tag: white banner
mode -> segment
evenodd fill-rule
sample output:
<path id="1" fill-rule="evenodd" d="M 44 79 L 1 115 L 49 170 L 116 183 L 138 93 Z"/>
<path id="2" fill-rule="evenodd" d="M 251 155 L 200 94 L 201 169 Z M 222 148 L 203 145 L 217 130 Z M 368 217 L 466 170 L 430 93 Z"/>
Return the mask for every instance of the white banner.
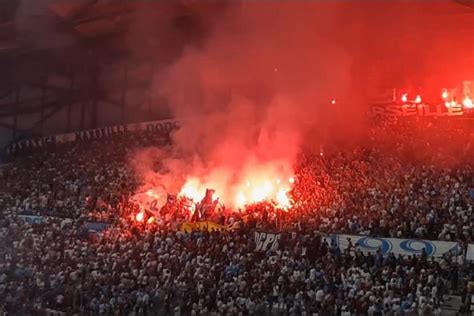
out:
<path id="1" fill-rule="evenodd" d="M 255 235 L 256 251 L 275 251 L 277 250 L 279 245 L 280 235 L 279 233 L 273 233 L 259 232 L 255 231 Z"/>
<path id="2" fill-rule="evenodd" d="M 446 254 L 453 254 L 457 255 L 462 253 L 462 247 L 456 242 L 434 241 L 427 240 L 409 239 L 385 238 L 361 236 L 349 235 L 334 235 L 331 239 L 335 239 L 341 250 L 347 249 L 350 241 L 354 247 L 358 247 L 362 252 L 373 253 L 379 250 L 384 254 L 391 253 L 398 255 L 410 256 L 415 254 L 420 255 L 424 249 L 428 257 L 441 257 Z"/>
<path id="3" fill-rule="evenodd" d="M 159 121 L 154 121 L 128 124 L 94 129 L 50 136 L 46 136 L 38 138 L 22 140 L 11 144 L 7 147 L 7 153 L 14 153 L 18 151 L 27 149 L 45 147 L 57 144 L 78 141 L 86 141 L 130 132 L 137 131 L 146 131 L 159 133 L 160 132 L 170 132 L 179 128 L 180 124 L 180 120 L 161 120 Z"/>
<path id="4" fill-rule="evenodd" d="M 474 261 L 474 244 L 468 244 L 466 256 L 466 259 L 469 261 Z"/>
<path id="5" fill-rule="evenodd" d="M 422 104 L 406 104 L 388 103 L 386 104 L 382 104 L 372 105 L 371 110 L 372 116 L 382 116 L 411 117 L 415 116 L 432 117 L 451 117 L 464 116 L 465 112 L 462 106 L 458 105 L 447 108 L 441 104 L 434 105 Z"/>

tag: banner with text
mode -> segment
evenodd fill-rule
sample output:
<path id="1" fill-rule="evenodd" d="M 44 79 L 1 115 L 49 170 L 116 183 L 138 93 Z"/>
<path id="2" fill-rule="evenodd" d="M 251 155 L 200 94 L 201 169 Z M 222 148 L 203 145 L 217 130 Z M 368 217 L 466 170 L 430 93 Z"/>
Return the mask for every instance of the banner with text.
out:
<path id="1" fill-rule="evenodd" d="M 348 249 L 350 242 L 354 247 L 358 247 L 362 252 L 369 253 L 373 253 L 380 249 L 383 255 L 391 252 L 397 255 L 402 255 L 407 256 L 416 255 L 420 255 L 424 249 L 428 257 L 441 257 L 446 254 L 452 254 L 457 255 L 462 253 L 462 248 L 460 244 L 456 242 L 434 241 L 427 240 L 409 239 L 385 238 L 361 236 L 349 235 L 334 235 L 337 243 L 342 250 Z"/>
<path id="2" fill-rule="evenodd" d="M 274 251 L 278 250 L 280 238 L 282 236 L 278 233 L 271 233 L 255 231 L 255 237 L 256 251 Z"/>
<path id="3" fill-rule="evenodd" d="M 439 104 L 435 105 L 421 104 L 406 104 L 388 103 L 383 104 L 376 104 L 371 106 L 371 116 L 409 117 L 419 116 L 426 117 L 464 117 L 469 113 L 460 105 L 453 106 L 448 108 L 446 106 Z"/>
<path id="4" fill-rule="evenodd" d="M 136 131 L 144 131 L 160 133 L 168 133 L 179 128 L 181 120 L 160 120 L 156 121 L 134 123 L 122 125 L 118 125 L 69 133 L 22 140 L 10 144 L 6 149 L 7 153 L 12 154 L 20 151 L 51 146 L 58 144 L 77 141 L 87 141 L 95 139 L 109 137 L 115 135 L 124 134 Z"/>

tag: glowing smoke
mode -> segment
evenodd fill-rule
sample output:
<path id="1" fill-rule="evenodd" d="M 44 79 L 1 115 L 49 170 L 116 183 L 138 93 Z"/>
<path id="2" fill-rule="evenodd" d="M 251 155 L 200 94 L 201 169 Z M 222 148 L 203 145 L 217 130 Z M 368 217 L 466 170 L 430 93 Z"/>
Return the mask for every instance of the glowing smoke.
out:
<path id="1" fill-rule="evenodd" d="M 287 179 L 293 175 L 293 164 L 301 147 L 337 139 L 347 140 L 357 134 L 359 120 L 364 114 L 363 102 L 367 87 L 380 80 L 382 75 L 377 73 L 375 77 L 366 77 L 375 67 L 388 78 L 387 69 L 398 69 L 403 65 L 412 65 L 415 73 L 421 66 L 418 58 L 408 59 L 417 51 L 422 32 L 409 32 L 420 29 L 403 24 L 392 8 L 382 12 L 371 5 L 362 9 L 348 10 L 347 5 L 313 2 L 242 2 L 226 11 L 215 24 L 209 37 L 201 47 L 188 47 L 177 61 L 157 74 L 154 84 L 156 94 L 167 98 L 176 118 L 196 118 L 188 121 L 173 136 L 175 147 L 173 153 L 155 150 L 140 153 L 135 160 L 146 183 L 157 191 L 159 196 L 166 196 L 166 192 L 179 193 L 197 199 L 204 196 L 206 187 L 215 189 L 217 197 L 227 205 L 238 206 L 253 201 L 272 199 L 288 205 L 286 193 L 292 184 L 285 181 L 277 185 L 277 179 Z M 388 53 L 378 37 L 381 28 L 393 36 Z M 164 174 L 152 169 L 150 160 L 161 160 Z M 405 30 L 409 37 L 398 41 L 397 36 Z M 395 57 L 389 63 L 379 59 L 386 55 Z M 392 29 L 387 16 L 403 31 Z M 328 104 L 327 100 L 337 100 L 338 103 Z M 374 19 L 380 23 L 365 22 Z"/>

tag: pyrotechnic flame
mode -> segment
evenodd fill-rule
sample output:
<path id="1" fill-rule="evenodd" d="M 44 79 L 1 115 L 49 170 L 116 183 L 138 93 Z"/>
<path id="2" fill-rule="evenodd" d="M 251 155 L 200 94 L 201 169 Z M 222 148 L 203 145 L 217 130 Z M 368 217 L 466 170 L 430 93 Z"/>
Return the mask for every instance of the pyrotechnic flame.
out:
<path id="1" fill-rule="evenodd" d="M 239 183 L 233 185 L 233 189 L 225 191 L 227 189 L 204 184 L 195 178 L 188 179 L 181 189 L 179 196 L 194 201 L 201 201 L 205 194 L 206 188 L 216 189 L 216 193 L 223 192 L 223 201 L 225 204 L 229 203 L 231 207 L 240 208 L 256 203 L 267 201 L 275 203 L 277 208 L 286 209 L 291 206 L 289 197 L 287 195 L 291 188 L 291 184 L 294 183 L 294 178 L 290 177 L 288 182 L 281 181 L 279 177 L 272 177 L 256 172 L 250 180 L 244 180 Z M 193 212 L 192 207 L 189 212 Z M 219 198 L 215 195 L 214 199 Z"/>
<path id="2" fill-rule="evenodd" d="M 422 102 L 422 99 L 420 95 L 417 95 L 414 101 L 414 103 L 419 104 Z"/>
<path id="3" fill-rule="evenodd" d="M 335 105 L 336 103 L 336 99 L 332 99 L 331 102 L 331 104 Z"/>
<path id="4" fill-rule="evenodd" d="M 260 202 L 266 199 L 267 197 L 267 192 L 265 191 L 263 187 L 256 187 L 254 188 L 253 189 L 251 195 L 252 200 L 255 202 Z"/>
<path id="5" fill-rule="evenodd" d="M 242 192 L 239 192 L 236 197 L 236 206 L 240 208 L 245 206 L 247 202 L 245 196 Z"/>
<path id="6" fill-rule="evenodd" d="M 184 185 L 181 190 L 178 196 L 182 196 L 192 200 L 196 202 L 202 200 L 205 194 L 205 187 L 203 188 L 199 180 L 195 178 L 190 178 Z"/>
<path id="7" fill-rule="evenodd" d="M 456 107 L 457 105 L 456 101 L 455 100 L 451 100 L 450 102 L 450 106 L 452 107 Z"/>
<path id="8" fill-rule="evenodd" d="M 474 108 L 474 106 L 472 100 L 468 97 L 470 96 L 465 96 L 464 100 L 463 101 L 463 106 L 469 109 L 470 109 Z"/>
<path id="9" fill-rule="evenodd" d="M 279 206 L 284 209 L 288 209 L 291 205 L 290 199 L 288 198 L 287 191 L 286 191 L 283 189 L 279 189 L 276 195 L 276 201 Z"/>

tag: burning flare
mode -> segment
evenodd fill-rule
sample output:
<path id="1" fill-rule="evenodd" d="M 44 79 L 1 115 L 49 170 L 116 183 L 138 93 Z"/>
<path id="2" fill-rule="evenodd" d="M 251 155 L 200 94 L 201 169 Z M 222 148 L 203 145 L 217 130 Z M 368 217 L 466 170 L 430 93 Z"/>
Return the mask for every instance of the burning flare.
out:
<path id="1" fill-rule="evenodd" d="M 443 89 L 441 95 L 441 96 L 443 100 L 447 100 L 449 98 L 449 94 L 447 90 L 448 89 Z"/>
<path id="2" fill-rule="evenodd" d="M 405 93 L 401 96 L 401 101 L 403 102 L 407 102 L 408 100 L 408 95 L 409 94 Z"/>
<path id="3" fill-rule="evenodd" d="M 463 106 L 469 109 L 470 109 L 474 108 L 473 101 L 468 97 L 470 96 L 465 96 L 464 100 L 463 101 Z"/>
<path id="4" fill-rule="evenodd" d="M 144 212 L 140 212 L 138 213 L 137 213 L 135 218 L 137 222 L 143 222 L 144 218 Z"/>
<path id="5" fill-rule="evenodd" d="M 281 181 L 279 175 L 255 172 L 247 175 L 250 179 L 245 179 L 229 186 L 220 186 L 215 183 L 206 183 L 194 177 L 189 178 L 182 187 L 178 195 L 194 202 L 200 202 L 205 196 L 206 189 L 211 188 L 215 190 L 216 195 L 223 199 L 223 202 L 236 209 L 246 207 L 244 206 L 262 202 L 273 202 L 277 208 L 284 209 L 291 207 L 291 202 L 288 194 L 295 180 L 293 177 L 289 177 L 287 181 Z M 216 201 L 217 197 L 213 199 Z"/>

